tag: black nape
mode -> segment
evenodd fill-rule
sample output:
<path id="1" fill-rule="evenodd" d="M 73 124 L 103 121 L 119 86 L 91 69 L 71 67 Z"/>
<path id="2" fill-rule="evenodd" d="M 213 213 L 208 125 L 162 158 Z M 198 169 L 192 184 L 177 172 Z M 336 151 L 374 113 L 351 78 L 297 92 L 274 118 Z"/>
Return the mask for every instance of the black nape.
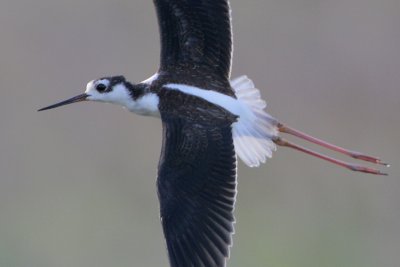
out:
<path id="1" fill-rule="evenodd" d="M 114 76 L 106 78 L 107 79 L 110 81 L 110 87 L 112 87 L 117 84 L 122 83 L 124 83 L 126 80 L 124 76 L 120 75 L 118 76 Z"/>
<path id="2" fill-rule="evenodd" d="M 127 81 L 124 82 L 125 85 L 128 89 L 130 93 L 130 94 L 134 100 L 135 100 L 142 96 L 145 92 L 147 85 L 145 84 L 139 83 L 141 84 L 133 84 Z"/>

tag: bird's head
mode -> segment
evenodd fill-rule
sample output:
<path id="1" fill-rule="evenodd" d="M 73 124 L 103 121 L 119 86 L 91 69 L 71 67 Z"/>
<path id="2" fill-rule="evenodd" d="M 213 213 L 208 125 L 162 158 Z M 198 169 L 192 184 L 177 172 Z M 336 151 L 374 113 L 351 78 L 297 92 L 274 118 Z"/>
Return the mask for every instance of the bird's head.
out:
<path id="1" fill-rule="evenodd" d="M 87 85 L 84 93 L 71 98 L 66 100 L 44 108 L 40 109 L 39 111 L 50 109 L 73 103 L 84 101 L 93 101 L 104 102 L 122 105 L 123 106 L 128 106 L 141 94 L 143 90 L 138 86 L 133 85 L 125 80 L 124 76 L 115 76 L 111 77 L 105 77 L 90 81 Z"/>
<path id="2" fill-rule="evenodd" d="M 84 101 L 92 101 L 112 103 L 120 105 L 135 113 L 142 115 L 154 116 L 159 117 L 159 112 L 158 107 L 159 99 L 157 95 L 146 91 L 147 83 L 132 84 L 125 80 L 124 76 L 114 76 L 112 77 L 105 77 L 90 81 L 87 85 L 84 93 L 66 100 L 38 110 L 41 111 L 55 108 L 69 104 Z"/>
<path id="3" fill-rule="evenodd" d="M 86 100 L 92 101 L 105 102 L 123 105 L 125 104 L 125 102 L 132 99 L 132 90 L 135 88 L 128 82 L 127 82 L 123 76 L 115 76 L 111 77 L 106 77 L 90 81 L 87 85 L 84 95 L 86 95 Z"/>

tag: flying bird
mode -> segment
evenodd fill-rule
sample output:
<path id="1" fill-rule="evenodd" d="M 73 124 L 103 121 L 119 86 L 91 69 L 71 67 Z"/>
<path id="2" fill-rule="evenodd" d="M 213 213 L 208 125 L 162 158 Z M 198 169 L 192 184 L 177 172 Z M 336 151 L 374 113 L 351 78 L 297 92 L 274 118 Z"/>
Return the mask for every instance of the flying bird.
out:
<path id="1" fill-rule="evenodd" d="M 171 267 L 218 267 L 225 266 L 232 243 L 234 217 L 233 213 L 237 191 L 237 155 L 247 166 L 256 167 L 271 157 L 277 145 L 295 149 L 355 171 L 381 175 L 386 174 L 378 170 L 341 161 L 313 151 L 282 138 L 281 133 L 289 134 L 354 158 L 378 164 L 387 165 L 379 159 L 333 145 L 292 128 L 265 112 L 266 104 L 251 80 L 245 76 L 230 80 L 232 49 L 232 41 L 230 8 L 227 0 L 154 0 L 158 19 L 161 43 L 161 56 L 159 69 L 153 76 L 139 83 L 132 83 L 123 76 L 107 76 L 88 82 L 85 93 L 39 110 L 46 110 L 81 101 L 93 101 L 113 103 L 124 107 L 130 111 L 139 115 L 160 117 L 163 128 L 163 139 L 158 172 L 157 185 L 160 204 L 160 215 Z"/>

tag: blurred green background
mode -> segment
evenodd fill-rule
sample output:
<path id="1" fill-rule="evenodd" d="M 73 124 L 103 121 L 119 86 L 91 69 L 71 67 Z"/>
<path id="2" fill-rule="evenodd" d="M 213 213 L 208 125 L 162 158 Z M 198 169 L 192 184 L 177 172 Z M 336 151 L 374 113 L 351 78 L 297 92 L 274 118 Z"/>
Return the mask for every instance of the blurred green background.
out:
<path id="1" fill-rule="evenodd" d="M 159 51 L 158 29 L 152 0 L 65 0 L 55 1 L 1 0 L 0 5 L 0 119 L 1 127 L 0 150 L 0 267 L 49 267 L 168 266 L 159 219 L 155 180 L 161 141 L 160 121 L 133 115 L 116 106 L 95 103 L 79 104 L 37 114 L 36 109 L 83 92 L 87 81 L 104 75 L 123 74 L 133 81 L 142 81 L 157 70 Z M 269 103 L 267 111 L 288 124 L 337 144 L 381 157 L 393 164 L 388 178 L 354 173 L 293 151 L 280 149 L 268 163 L 257 169 L 251 169 L 239 163 L 239 193 L 235 213 L 237 221 L 234 242 L 228 266 L 319 267 L 353 266 L 372 267 L 400 267 L 400 173 L 399 169 L 400 61 L 400 2 L 396 0 L 232 0 L 235 47 L 233 65 L 233 76 L 249 74 Z"/>

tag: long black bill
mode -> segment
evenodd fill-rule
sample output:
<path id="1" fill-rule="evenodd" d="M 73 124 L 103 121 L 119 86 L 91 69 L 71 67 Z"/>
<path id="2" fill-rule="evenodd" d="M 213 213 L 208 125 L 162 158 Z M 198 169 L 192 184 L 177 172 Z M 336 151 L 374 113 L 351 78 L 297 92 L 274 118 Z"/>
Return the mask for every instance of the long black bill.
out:
<path id="1" fill-rule="evenodd" d="M 85 92 L 84 94 L 79 94 L 81 95 L 76 96 L 64 101 L 51 105 L 50 106 L 39 109 L 38 111 L 41 111 L 56 108 L 65 105 L 78 102 L 85 101 L 86 101 L 88 96 Z"/>

